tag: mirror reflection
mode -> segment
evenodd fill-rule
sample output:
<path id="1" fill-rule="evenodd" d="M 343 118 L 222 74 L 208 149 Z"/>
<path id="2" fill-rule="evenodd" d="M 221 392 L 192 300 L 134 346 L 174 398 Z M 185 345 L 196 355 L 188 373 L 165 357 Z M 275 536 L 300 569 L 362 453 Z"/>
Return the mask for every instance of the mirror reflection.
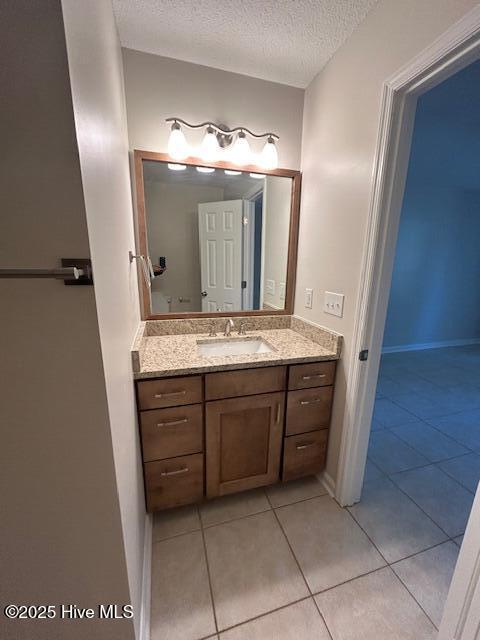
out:
<path id="1" fill-rule="evenodd" d="M 256 310 L 284 310 L 292 192 L 292 178 L 222 169 L 216 169 L 143 160 L 145 207 L 148 250 L 155 276 L 151 285 L 151 305 L 153 314 L 192 312 L 226 312 Z"/>

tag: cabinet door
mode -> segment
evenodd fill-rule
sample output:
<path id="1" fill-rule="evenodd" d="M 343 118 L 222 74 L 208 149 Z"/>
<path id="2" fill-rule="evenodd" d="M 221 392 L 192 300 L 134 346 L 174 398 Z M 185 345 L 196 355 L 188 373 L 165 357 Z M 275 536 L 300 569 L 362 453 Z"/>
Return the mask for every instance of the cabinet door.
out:
<path id="1" fill-rule="evenodd" d="M 281 392 L 209 402 L 206 405 L 206 457 L 207 497 L 219 496 L 277 482 L 279 477 L 285 394 Z"/>

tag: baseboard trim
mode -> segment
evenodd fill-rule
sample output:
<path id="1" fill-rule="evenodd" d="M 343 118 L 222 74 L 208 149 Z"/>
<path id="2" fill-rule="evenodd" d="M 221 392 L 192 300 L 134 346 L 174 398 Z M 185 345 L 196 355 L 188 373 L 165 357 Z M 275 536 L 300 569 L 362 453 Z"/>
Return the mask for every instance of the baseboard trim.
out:
<path id="1" fill-rule="evenodd" d="M 335 483 L 332 477 L 325 471 L 322 473 L 317 475 L 317 477 L 328 493 L 330 497 L 335 498 Z"/>
<path id="2" fill-rule="evenodd" d="M 387 347 L 382 347 L 382 354 L 396 353 L 401 352 L 423 350 L 460 346 L 465 346 L 477 344 L 480 344 L 480 338 L 472 338 L 470 339 L 462 339 L 454 340 L 412 344 Z"/>
<path id="3" fill-rule="evenodd" d="M 139 640 L 150 640 L 150 620 L 151 598 L 151 569 L 153 526 L 153 519 L 151 515 L 147 514 L 145 522 L 144 552 L 143 565 L 142 594 L 140 617 L 139 636 Z"/>

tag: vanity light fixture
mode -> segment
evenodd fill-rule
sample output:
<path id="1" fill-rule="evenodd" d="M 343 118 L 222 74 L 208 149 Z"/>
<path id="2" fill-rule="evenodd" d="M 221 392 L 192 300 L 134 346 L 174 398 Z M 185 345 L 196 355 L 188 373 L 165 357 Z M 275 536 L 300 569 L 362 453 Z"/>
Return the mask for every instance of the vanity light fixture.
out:
<path id="1" fill-rule="evenodd" d="M 241 171 L 229 170 L 228 169 L 223 172 L 227 175 L 232 176 L 236 176 L 241 175 L 242 172 Z"/>
<path id="2" fill-rule="evenodd" d="M 272 136 L 269 136 L 260 156 L 260 165 L 265 169 L 269 170 L 274 169 L 278 167 L 278 153 L 275 145 L 275 141 Z"/>
<path id="3" fill-rule="evenodd" d="M 215 131 L 211 126 L 208 126 L 205 135 L 201 144 L 200 153 L 201 158 L 206 162 L 210 162 L 218 160 L 220 149 L 219 144 L 216 136 Z"/>
<path id="4" fill-rule="evenodd" d="M 218 160 L 223 150 L 231 146 L 229 158 L 237 166 L 256 165 L 268 170 L 272 170 L 278 167 L 278 154 L 275 142 L 279 140 L 278 134 L 270 132 L 257 134 L 243 126 L 232 128 L 210 122 L 205 122 L 198 124 L 192 124 L 180 118 L 172 117 L 165 120 L 172 124 L 168 146 L 168 153 L 174 160 L 183 160 L 191 153 L 181 126 L 192 129 L 206 129 L 199 151 L 200 157 L 206 162 L 214 162 Z M 267 138 L 266 142 L 258 160 L 251 151 L 247 135 L 256 139 Z"/>
<path id="5" fill-rule="evenodd" d="M 187 165 L 175 163 L 168 163 L 168 169 L 172 170 L 173 171 L 182 171 L 186 169 Z"/>
<path id="6" fill-rule="evenodd" d="M 231 159 L 233 163 L 237 165 L 242 166 L 249 164 L 251 156 L 250 146 L 244 131 L 240 131 L 237 136 L 236 140 L 233 146 L 231 154 Z"/>
<path id="7" fill-rule="evenodd" d="M 182 160 L 186 158 L 189 154 L 189 148 L 185 136 L 178 123 L 179 122 L 174 121 L 172 125 L 170 134 L 168 142 L 168 152 L 171 157 L 176 160 Z"/>
<path id="8" fill-rule="evenodd" d="M 215 168 L 199 166 L 197 166 L 196 169 L 198 172 L 203 173 L 211 173 L 215 172 Z"/>

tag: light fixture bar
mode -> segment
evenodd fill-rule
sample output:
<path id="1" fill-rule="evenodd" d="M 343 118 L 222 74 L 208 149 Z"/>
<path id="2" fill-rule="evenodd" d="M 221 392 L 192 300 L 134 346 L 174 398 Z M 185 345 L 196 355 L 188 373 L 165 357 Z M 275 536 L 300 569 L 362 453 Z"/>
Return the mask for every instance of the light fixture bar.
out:
<path id="1" fill-rule="evenodd" d="M 280 140 L 279 136 L 275 133 L 269 132 L 258 134 L 255 133 L 243 126 L 236 127 L 231 129 L 220 126 L 212 122 L 208 121 L 198 124 L 192 124 L 178 117 L 171 117 L 166 119 L 166 122 L 180 123 L 185 126 L 191 129 L 198 129 L 206 127 L 210 127 L 223 135 L 230 135 L 237 132 L 245 132 L 255 138 L 272 138 L 275 140 Z"/>

